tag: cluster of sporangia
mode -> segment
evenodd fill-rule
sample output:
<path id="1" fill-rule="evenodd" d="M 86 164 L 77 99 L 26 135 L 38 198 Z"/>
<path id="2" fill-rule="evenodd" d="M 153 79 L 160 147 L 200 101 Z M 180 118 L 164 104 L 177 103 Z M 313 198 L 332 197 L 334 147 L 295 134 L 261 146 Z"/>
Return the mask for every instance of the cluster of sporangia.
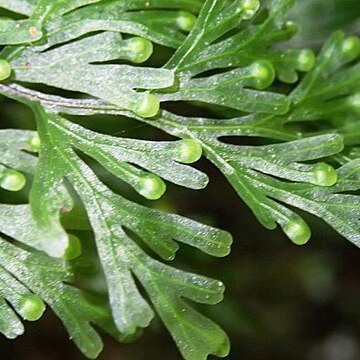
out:
<path id="1" fill-rule="evenodd" d="M 41 298 L 35 295 L 31 295 L 20 298 L 17 308 L 19 314 L 25 319 L 32 321 L 39 319 L 44 311 L 45 306 Z M 142 63 L 149 59 L 153 51 L 153 46 L 150 41 L 139 37 L 135 37 L 128 40 L 128 59 L 135 63 Z M 138 192 L 148 199 L 159 199 L 165 191 L 165 184 L 162 179 L 155 175 L 148 175 L 147 177 L 139 180 L 135 187 Z M 274 67 L 266 61 L 257 61 L 251 67 L 251 75 L 253 84 L 258 88 L 265 88 L 273 82 L 275 75 Z M 152 118 L 159 112 L 160 103 L 156 95 L 144 91 L 142 98 L 131 109 L 135 114 L 144 118 Z M 311 231 L 307 224 L 300 219 L 295 219 L 283 225 L 283 230 L 292 241 L 297 244 L 305 244 L 311 236 Z M 20 191 L 25 185 L 26 180 L 24 175 L 18 171 L 0 166 L 0 187 L 10 191 Z M 192 163 L 198 160 L 202 154 L 202 149 L 199 143 L 190 139 L 182 140 L 178 150 L 178 161 L 184 163 Z M 320 163 L 313 169 L 313 175 L 317 184 L 321 186 L 333 186 L 337 181 L 337 174 L 334 168 L 324 163 Z M 312 51 L 304 50 L 299 56 L 297 69 L 301 71 L 310 71 L 315 65 L 315 57 Z M 81 254 L 81 243 L 77 237 L 69 235 L 69 245 L 63 258 L 67 260 L 75 258 Z M 195 16 L 187 12 L 179 12 L 177 26 L 184 31 L 190 31 L 196 20 Z M 360 53 L 360 42 L 358 38 L 352 37 L 347 39 L 344 44 L 344 53 Z M 13 70 L 7 61 L 0 59 L 0 82 L 10 78 Z M 296 74 L 285 72 L 278 73 L 280 79 L 288 83 L 297 81 Z M 28 144 L 28 150 L 38 153 L 40 146 L 40 140 L 36 135 Z M 243 2 L 249 6 L 249 18 L 253 16 L 259 5 L 258 1 Z"/>
<path id="2" fill-rule="evenodd" d="M 39 296 L 33 294 L 20 296 L 16 304 L 16 309 L 23 319 L 30 321 L 35 321 L 39 319 L 44 312 L 46 307 L 43 301 Z M 132 183 L 135 189 L 143 196 L 151 200 L 159 199 L 166 192 L 166 185 L 160 177 L 150 174 L 137 179 L 136 183 Z M 127 53 L 130 61 L 137 64 L 142 63 L 149 59 L 153 52 L 153 45 L 149 40 L 138 37 L 134 37 L 127 40 Z M 176 160 L 184 164 L 188 164 L 198 161 L 202 155 L 202 149 L 199 143 L 190 139 L 184 139 L 178 144 Z M 0 165 L 0 187 L 9 191 L 19 191 L 23 189 L 26 184 L 26 177 L 20 172 Z M 160 107 L 160 103 L 158 99 L 155 95 L 146 92 L 141 99 L 137 102 L 132 110 L 135 114 L 144 118 L 150 118 L 155 116 L 159 111 Z M 75 236 L 69 233 L 69 243 L 64 255 L 61 257 L 65 260 L 71 260 L 81 255 L 82 250 L 80 240 Z M 190 31 L 196 21 L 196 17 L 192 14 L 184 11 L 180 11 L 177 20 L 177 26 L 184 31 Z M 12 75 L 13 70 L 10 64 L 6 60 L 0 59 L 0 82 L 9 79 Z M 36 135 L 28 141 L 26 150 L 35 153 L 39 151 L 41 143 L 38 135 Z"/>

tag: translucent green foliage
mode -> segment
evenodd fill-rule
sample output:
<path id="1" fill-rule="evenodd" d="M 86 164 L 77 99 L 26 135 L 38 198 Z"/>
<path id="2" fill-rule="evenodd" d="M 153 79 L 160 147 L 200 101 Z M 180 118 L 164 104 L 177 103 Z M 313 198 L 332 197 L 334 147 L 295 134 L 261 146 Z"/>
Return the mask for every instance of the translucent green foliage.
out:
<path id="1" fill-rule="evenodd" d="M 274 131 L 274 117 L 255 116 L 251 115 L 227 120 L 209 120 L 205 123 L 201 120 L 180 118 L 168 113 L 163 113 L 164 119 L 164 125 L 169 131 L 169 123 L 175 124 L 180 123 L 182 128 L 186 127 L 202 144 L 207 156 L 224 174 L 240 196 L 251 208 L 261 223 L 269 229 L 275 228 L 277 223 L 283 226 L 295 216 L 294 212 L 281 204 L 282 203 L 299 208 L 322 218 L 340 233 L 356 244 L 360 244 L 359 222 L 354 210 L 360 201 L 356 195 L 335 194 L 340 188 L 333 184 L 337 178 L 341 180 L 332 167 L 321 162 L 317 164 L 306 164 L 306 161 L 318 159 L 336 154 L 342 151 L 344 147 L 342 136 L 333 134 L 325 135 L 290 141 L 296 134 L 279 130 Z M 227 144 L 217 139 L 219 137 L 248 135 L 250 131 L 259 136 L 289 140 L 279 144 L 252 147 Z M 177 128 L 177 134 L 181 133 L 181 129 Z M 288 180 L 282 182 L 279 178 Z M 350 202 L 354 206 L 347 206 Z M 276 120 L 282 122 L 283 118 Z M 348 219 L 354 219 L 350 223 Z"/>
<path id="2" fill-rule="evenodd" d="M 33 42 L 39 40 L 43 35 L 37 21 L 27 20 L 16 20 L 0 19 L 0 44 L 17 44 Z"/>
<path id="3" fill-rule="evenodd" d="M 27 152 L 32 150 L 31 143 L 34 136 L 34 132 L 30 131 L 22 130 L 13 130 L 7 129 L 5 130 L 0 130 L 0 143 L 1 159 L 1 163 L 6 166 L 12 168 L 21 172 L 30 173 L 34 171 L 36 164 L 37 160 Z"/>
<path id="4" fill-rule="evenodd" d="M 295 48 L 286 44 L 300 28 L 287 15 L 296 0 L 259 1 L 255 0 L 133 0 L 129 1 L 69 0 L 0 0 L 0 7 L 29 17 L 20 20 L 3 18 L 0 22 L 0 45 L 4 45 L 0 65 L 0 93 L 32 108 L 36 118 L 37 131 L 0 130 L 0 186 L 9 190 L 20 190 L 30 180 L 30 204 L 0 206 L 0 232 L 16 241 L 0 240 L 0 332 L 12 339 L 24 332 L 19 316 L 33 321 L 42 315 L 45 302 L 59 316 L 76 344 L 87 357 L 95 358 L 102 349 L 101 339 L 90 323 L 100 327 L 121 341 L 135 335 L 150 323 L 155 313 L 159 315 L 186 360 L 204 360 L 210 355 L 225 357 L 229 351 L 228 338 L 220 327 L 199 313 L 189 302 L 215 304 L 222 299 L 224 288 L 222 282 L 171 267 L 164 263 L 174 258 L 181 242 L 213 256 L 225 256 L 230 252 L 231 236 L 226 232 L 174 214 L 169 214 L 135 203 L 109 189 L 100 179 L 103 170 L 110 173 L 148 200 L 159 199 L 165 192 L 167 182 L 193 189 L 203 189 L 209 181 L 206 175 L 190 165 L 204 156 L 220 170 L 262 225 L 271 230 L 280 226 L 287 237 L 298 246 L 307 243 L 311 235 L 311 229 L 297 213 L 298 209 L 319 217 L 356 245 L 360 247 L 360 196 L 360 121 L 360 40 L 339 31 L 332 35 L 317 55 L 309 48 Z M 68 218 L 76 222 L 79 208 L 87 230 L 91 226 L 108 290 L 109 305 L 97 305 L 79 290 L 70 285 L 73 275 L 68 268 L 69 260 L 86 257 L 85 243 L 67 231 Z M 114 136 L 90 130 L 69 115 L 87 116 L 105 114 L 142 121 L 180 139 L 171 141 L 151 141 Z M 205 109 L 202 116 L 190 116 L 194 106 Z M 244 145 L 242 137 L 254 137 L 256 145 Z"/>
<path id="5" fill-rule="evenodd" d="M 178 247 L 175 240 L 189 244 L 215 256 L 228 255 L 231 238 L 227 233 L 192 221 L 176 215 L 169 215 L 137 205 L 113 193 L 101 183 L 93 172 L 73 151 L 71 146 L 83 143 L 82 150 L 92 155 L 92 151 L 86 148 L 86 142 L 96 142 L 96 136 L 110 144 L 111 137 L 100 135 L 90 136 L 86 139 L 90 132 L 55 115 L 48 113 L 38 106 L 36 112 L 41 143 L 50 146 L 45 152 L 41 147 L 39 165 L 41 169 L 40 174 L 58 173 L 58 179 L 43 179 L 34 183 L 31 200 L 35 222 L 41 230 L 45 225 L 46 234 L 55 234 L 47 242 L 47 252 L 56 255 L 63 240 L 55 237 L 65 234 L 59 222 L 60 212 L 64 205 L 61 201 L 65 199 L 56 189 L 61 188 L 59 181 L 66 176 L 80 197 L 86 207 L 95 236 L 100 257 L 109 288 L 110 302 L 115 322 L 120 332 L 131 335 L 139 328 L 147 326 L 153 316 L 153 312 L 136 287 L 133 276 L 137 277 L 149 294 L 154 305 L 182 351 L 190 351 L 186 358 L 195 359 L 192 349 L 198 349 L 197 354 L 219 353 L 224 354 L 227 350 L 227 338 L 219 327 L 180 301 L 180 296 L 202 303 L 216 303 L 222 299 L 223 286 L 217 281 L 174 269 L 152 259 L 130 238 L 124 229 L 129 229 L 143 239 L 147 246 L 167 260 L 172 260 Z M 162 192 L 157 183 L 154 190 L 154 177 L 145 179 L 152 184 L 144 183 L 143 190 L 149 198 Z M 178 154 L 178 142 L 172 148 L 168 142 L 164 147 L 169 149 L 169 160 Z M 190 338 L 189 333 L 194 331 L 194 324 L 196 324 L 198 336 Z M 160 151 L 164 149 L 160 144 L 154 144 L 154 150 Z M 53 204 L 40 198 L 48 199 L 51 194 L 54 200 Z M 117 162 L 117 173 L 121 174 L 121 162 Z M 213 336 L 202 335 L 205 327 Z M 123 140 L 123 146 L 133 142 L 119 139 L 119 146 Z M 120 152 L 122 161 L 126 161 L 126 152 Z M 157 169 L 165 168 L 166 164 L 162 160 Z M 143 146 L 150 148 L 151 143 L 143 141 Z M 172 320 L 175 315 L 178 321 L 175 325 Z M 130 169 L 129 165 L 125 165 L 123 171 Z M 161 303 L 160 299 L 166 302 L 166 307 Z M 179 169 L 187 166 L 178 164 Z M 116 142 L 110 146 L 116 149 Z M 142 165 L 140 156 L 137 161 Z M 78 140 L 72 144 L 73 139 Z M 64 246 L 65 249 L 72 244 Z M 125 286 L 127 291 L 122 291 Z"/>
<path id="6" fill-rule="evenodd" d="M 154 95 L 135 92 L 134 88 L 154 89 L 172 86 L 174 80 L 172 72 L 168 70 L 158 69 L 138 68 L 128 65 L 96 64 L 117 59 L 136 60 L 144 60 L 144 50 L 149 56 L 149 49 L 138 49 L 139 40 L 123 40 L 119 34 L 110 32 L 104 32 L 39 54 L 34 48 L 29 47 L 16 56 L 12 56 L 10 61 L 16 80 L 37 83 L 42 83 L 64 89 L 86 93 L 104 99 L 122 108 L 132 110 L 140 116 L 149 117 L 155 116 L 159 109 L 159 103 Z M 150 45 L 144 40 L 142 46 L 149 47 Z M 97 47 L 96 52 L 90 50 Z M 138 46 L 133 46 L 135 41 Z"/>
<path id="7" fill-rule="evenodd" d="M 44 309 L 43 299 L 62 320 L 70 335 L 82 351 L 90 358 L 95 358 L 102 349 L 101 339 L 90 324 L 95 324 L 117 338 L 121 337 L 114 327 L 111 321 L 111 315 L 105 306 L 95 305 L 77 289 L 63 283 L 71 280 L 71 273 L 62 263 L 38 253 L 25 251 L 0 238 L 0 281 L 2 285 L 0 289 L 0 299 L 6 299 L 23 318 L 30 320 L 36 320 L 42 313 Z M 0 302 L 0 311 L 1 315 L 0 330 L 6 337 L 13 338 L 23 333 L 22 324 L 13 311 L 4 301 Z M 18 220 L 13 217 L 13 221 Z"/>
<path id="8" fill-rule="evenodd" d="M 0 7 L 4 8 L 17 13 L 29 16 L 31 15 L 35 8 L 36 0 L 14 0 L 10 1 L 6 0 L 0 0 Z"/>
<path id="9" fill-rule="evenodd" d="M 51 7 L 52 14 L 43 25 L 46 30 L 47 36 L 47 43 L 39 45 L 42 48 L 48 48 L 56 44 L 62 43 L 93 32 L 100 31 L 110 31 L 135 35 L 142 37 L 166 46 L 177 48 L 185 38 L 183 31 L 190 31 L 193 24 L 196 18 L 192 13 L 200 10 L 203 0 L 178 0 L 170 2 L 166 0 L 158 0 L 148 3 L 143 0 L 137 0 L 135 1 L 89 1 L 94 3 L 93 5 L 80 8 L 64 14 L 63 10 L 61 11 L 63 15 L 59 17 L 59 11 L 56 6 Z M 76 6 L 76 2 L 73 1 L 68 4 Z M 41 7 L 38 5 L 38 13 L 41 14 Z"/>
<path id="10" fill-rule="evenodd" d="M 38 250 L 43 250 L 41 239 L 41 234 L 37 228 L 34 221 L 32 216 L 30 207 L 28 204 L 22 205 L 16 205 L 0 204 L 0 228 L 2 233 L 19 241 L 29 246 Z"/>
<path id="11" fill-rule="evenodd" d="M 269 86 L 273 81 L 275 76 L 275 72 L 270 62 L 266 61 L 257 61 L 247 67 L 234 70 L 210 76 L 186 80 L 185 78 L 181 81 L 180 86 L 178 91 L 167 94 L 159 93 L 159 98 L 164 101 L 186 100 L 191 101 L 199 101 L 224 106 L 243 111 L 267 113 L 277 113 L 282 114 L 288 111 L 289 107 L 288 99 L 284 95 L 254 90 L 248 88 L 261 89 Z"/>

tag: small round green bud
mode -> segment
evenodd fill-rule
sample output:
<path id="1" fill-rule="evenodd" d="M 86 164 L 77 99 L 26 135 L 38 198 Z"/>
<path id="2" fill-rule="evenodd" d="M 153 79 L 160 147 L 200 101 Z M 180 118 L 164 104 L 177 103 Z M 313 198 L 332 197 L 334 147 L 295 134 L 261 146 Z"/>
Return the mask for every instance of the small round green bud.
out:
<path id="1" fill-rule="evenodd" d="M 28 145 L 29 143 L 29 150 L 32 152 L 39 152 L 39 150 L 41 145 L 41 141 L 39 136 L 37 133 L 29 140 Z"/>
<path id="2" fill-rule="evenodd" d="M 0 59 L 0 81 L 1 81 L 5 80 L 9 78 L 12 72 L 12 69 L 10 64 L 6 60 Z"/>
<path id="3" fill-rule="evenodd" d="M 80 256 L 82 252 L 82 248 L 80 239 L 76 236 L 72 234 L 68 234 L 68 245 L 63 256 L 61 257 L 65 260 L 71 260 L 76 258 Z"/>
<path id="4" fill-rule="evenodd" d="M 319 163 L 313 167 L 313 174 L 315 182 L 317 185 L 325 187 L 334 186 L 332 185 L 336 184 L 338 178 L 336 170 L 331 166 L 325 163 Z"/>
<path id="5" fill-rule="evenodd" d="M 179 29 L 186 32 L 190 32 L 192 29 L 197 19 L 196 16 L 189 12 L 185 11 L 179 11 L 178 16 L 176 19 L 176 23 Z"/>
<path id="6" fill-rule="evenodd" d="M 298 74 L 295 70 L 286 68 L 280 68 L 278 69 L 277 70 L 277 76 L 279 80 L 285 83 L 292 84 L 296 83 L 298 80 Z"/>
<path id="7" fill-rule="evenodd" d="M 292 21 L 287 21 L 284 25 L 287 31 L 288 30 L 291 34 L 295 34 L 294 35 L 300 30 L 300 26 L 296 23 Z"/>
<path id="8" fill-rule="evenodd" d="M 306 72 L 307 72 L 313 69 L 316 63 L 316 57 L 313 51 L 309 49 L 304 49 L 299 52 L 299 54 L 297 58 L 297 63 L 296 67 L 299 71 Z"/>
<path id="9" fill-rule="evenodd" d="M 253 17 L 256 13 L 258 10 L 260 6 L 260 4 L 259 0 L 242 0 L 242 2 L 240 6 L 242 11 L 241 17 L 246 20 L 253 18 Z"/>
<path id="10" fill-rule="evenodd" d="M 342 52 L 349 61 L 353 60 L 359 56 L 360 52 L 360 41 L 359 37 L 353 36 L 347 38 L 343 41 L 341 50 Z"/>
<path id="11" fill-rule="evenodd" d="M 152 54 L 153 52 L 153 46 L 152 42 L 146 39 L 139 37 L 134 37 L 128 40 L 127 41 L 128 49 L 130 52 L 130 57 L 132 62 L 137 63 L 142 63 L 148 60 Z"/>
<path id="12" fill-rule="evenodd" d="M 160 108 L 160 103 L 158 99 L 155 95 L 148 93 L 144 93 L 140 99 L 137 102 L 134 109 L 134 113 L 138 115 L 139 116 L 146 118 L 154 117 L 158 112 Z"/>
<path id="13" fill-rule="evenodd" d="M 309 240 L 311 236 L 311 230 L 305 221 L 299 217 L 295 217 L 288 222 L 288 223 L 283 226 L 282 227 L 284 232 L 287 236 L 294 244 L 298 245 L 302 245 L 306 244 Z"/>
<path id="14" fill-rule="evenodd" d="M 26 320 L 31 321 L 35 321 L 39 319 L 43 314 L 45 310 L 46 307 L 44 303 L 40 297 L 36 295 L 32 294 L 31 295 L 27 295 L 23 296 L 20 300 L 18 313 Z"/>
<path id="15" fill-rule="evenodd" d="M 138 187 L 138 191 L 141 195 L 150 200 L 156 200 L 160 198 L 165 192 L 166 190 L 166 186 L 162 179 L 155 175 L 151 174 L 148 175 L 143 177 L 142 177 L 139 182 Z"/>
<path id="16" fill-rule="evenodd" d="M 192 139 L 183 139 L 185 140 L 181 140 L 177 148 L 177 155 L 176 160 L 182 163 L 189 164 L 195 162 L 201 158 L 202 154 L 202 148 L 199 142 L 196 141 Z"/>
<path id="17" fill-rule="evenodd" d="M 19 191 L 24 188 L 25 184 L 26 184 L 26 180 L 25 176 L 21 173 L 15 170 L 11 169 L 5 169 L 0 175 L 0 187 L 6 190 L 11 191 Z"/>
<path id="18" fill-rule="evenodd" d="M 275 78 L 275 71 L 273 66 L 269 61 L 265 60 L 260 60 L 253 63 L 250 68 L 250 74 L 252 78 L 253 76 L 253 84 L 255 88 L 259 89 L 263 89 L 271 85 L 273 82 Z"/>

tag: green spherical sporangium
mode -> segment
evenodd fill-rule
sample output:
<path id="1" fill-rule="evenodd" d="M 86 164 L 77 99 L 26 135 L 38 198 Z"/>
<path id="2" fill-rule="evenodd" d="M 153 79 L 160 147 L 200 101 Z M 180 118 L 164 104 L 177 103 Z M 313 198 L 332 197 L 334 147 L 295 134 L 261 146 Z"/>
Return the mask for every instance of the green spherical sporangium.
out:
<path id="1" fill-rule="evenodd" d="M 153 46 L 152 42 L 146 39 L 139 37 L 134 37 L 128 40 L 127 41 L 127 47 L 130 53 L 130 57 L 132 62 L 137 63 L 142 63 L 148 60 L 152 54 L 153 52 Z"/>
<path id="2" fill-rule="evenodd" d="M 1 81 L 5 80 L 9 78 L 12 72 L 12 69 L 10 64 L 6 60 L 0 59 L 0 81 Z"/>
<path id="3" fill-rule="evenodd" d="M 176 23 L 179 29 L 186 32 L 190 32 L 192 29 L 197 19 L 196 16 L 189 12 L 185 11 L 180 11 L 176 19 Z"/>
<path id="4" fill-rule="evenodd" d="M 311 230 L 305 221 L 299 217 L 295 217 L 297 218 L 290 219 L 288 223 L 282 226 L 284 232 L 293 243 L 297 245 L 302 245 L 306 244 L 309 240 L 311 236 Z"/>
<path id="5" fill-rule="evenodd" d="M 25 176 L 21 173 L 15 170 L 11 169 L 7 169 L 3 171 L 2 171 L 0 175 L 0 187 L 6 190 L 11 191 L 19 191 L 24 188 L 25 184 L 26 184 L 26 180 Z"/>
<path id="6" fill-rule="evenodd" d="M 151 174 L 150 174 L 143 177 L 139 180 L 138 191 L 141 195 L 150 200 L 156 200 L 158 199 L 165 193 L 166 189 L 166 185 L 163 180 L 159 177 L 155 175 Z"/>
<path id="7" fill-rule="evenodd" d="M 298 70 L 303 72 L 307 72 L 313 69 L 316 63 L 316 57 L 313 51 L 309 49 L 304 49 L 299 52 L 297 59 L 297 62 L 296 67 Z"/>
<path id="8" fill-rule="evenodd" d="M 144 93 L 135 105 L 134 109 L 134 113 L 142 117 L 147 118 L 154 117 L 159 111 L 160 107 L 160 103 L 158 99 L 155 95 L 148 93 Z"/>
<path id="9" fill-rule="evenodd" d="M 258 10 L 260 6 L 260 1 L 258 0 L 242 0 L 240 7 L 241 7 L 242 14 L 242 18 L 245 19 L 250 19 L 255 15 Z"/>
<path id="10" fill-rule="evenodd" d="M 254 62 L 250 67 L 250 75 L 251 75 L 253 79 L 254 87 L 258 89 L 263 89 L 271 85 L 273 82 L 275 78 L 275 70 L 273 66 L 269 61 L 265 60 L 261 60 Z"/>
<path id="11" fill-rule="evenodd" d="M 352 36 L 347 38 L 343 41 L 341 50 L 348 60 L 350 61 L 358 57 L 360 53 L 360 38 L 356 36 Z"/>
<path id="12" fill-rule="evenodd" d="M 189 164 L 195 162 L 201 158 L 202 154 L 202 148 L 200 144 L 200 143 L 195 140 L 191 139 L 185 139 L 180 141 L 178 146 L 177 147 L 177 155 L 176 160 L 182 163 Z"/>
<path id="13" fill-rule="evenodd" d="M 37 133 L 29 140 L 28 145 L 29 143 L 29 150 L 32 152 L 39 152 L 39 150 L 41 145 L 41 141 L 39 136 Z"/>
<path id="14" fill-rule="evenodd" d="M 46 307 L 44 303 L 40 297 L 34 294 L 30 294 L 28 295 L 24 295 L 20 300 L 18 312 L 25 320 L 31 321 L 35 321 L 39 319 L 43 314 L 46 308 Z"/>
<path id="15" fill-rule="evenodd" d="M 325 163 L 319 163 L 314 166 L 313 170 L 313 174 L 315 182 L 317 185 L 327 187 L 332 186 L 336 183 L 338 178 L 336 170 L 331 166 Z"/>

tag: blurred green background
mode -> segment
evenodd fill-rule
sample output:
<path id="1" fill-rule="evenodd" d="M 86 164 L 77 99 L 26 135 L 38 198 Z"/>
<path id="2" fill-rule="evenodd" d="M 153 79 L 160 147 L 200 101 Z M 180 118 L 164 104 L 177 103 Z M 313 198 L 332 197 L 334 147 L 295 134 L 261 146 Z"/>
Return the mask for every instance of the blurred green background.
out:
<path id="1" fill-rule="evenodd" d="M 155 202 L 145 202 L 126 185 L 117 181 L 95 163 L 92 164 L 104 182 L 123 195 L 151 206 L 178 213 L 230 231 L 235 238 L 231 255 L 224 259 L 214 259 L 183 245 L 175 261 L 175 266 L 223 280 L 227 287 L 224 301 L 219 305 L 201 308 L 203 312 L 220 324 L 229 334 L 232 344 L 232 351 L 228 359 L 240 360 L 360 360 L 360 250 L 339 236 L 324 224 L 304 214 L 313 228 L 313 237 L 306 246 L 298 247 L 292 244 L 280 230 L 270 232 L 262 228 L 218 171 L 207 162 L 202 160 L 195 165 L 207 173 L 212 181 L 204 191 L 193 191 L 170 185 L 162 200 Z M 42 319 L 34 323 L 27 323 L 27 333 L 16 340 L 10 340 L 0 337 L 0 359 L 13 360 L 72 360 L 85 359 L 71 342 L 60 321 L 48 310 Z M 292 12 L 291 17 L 302 24 L 302 30 L 293 42 L 294 46 L 318 46 L 334 29 L 343 28 L 350 33 L 360 33 L 360 0 L 301 0 Z M 181 360 L 180 356 L 174 344 L 159 320 L 155 319 L 139 340 L 132 344 L 118 344 L 104 334 L 105 349 L 99 360 Z M 92 129 L 118 136 L 151 139 L 172 139 L 167 135 L 135 121 L 110 117 L 72 118 Z M 34 129 L 34 120 L 30 111 L 20 104 L 1 98 L 0 103 L 1 128 Z M 84 275 L 78 282 L 94 291 L 103 292 L 105 284 L 100 274 L 88 269 L 94 259 L 73 265 L 82 268 Z M 10 203 L 26 203 L 28 187 L 17 195 L 0 190 L 0 201 Z M 79 235 L 84 239 L 86 255 L 93 259 L 92 235 L 90 231 L 78 231 Z M 68 227 L 80 227 L 69 220 Z"/>

